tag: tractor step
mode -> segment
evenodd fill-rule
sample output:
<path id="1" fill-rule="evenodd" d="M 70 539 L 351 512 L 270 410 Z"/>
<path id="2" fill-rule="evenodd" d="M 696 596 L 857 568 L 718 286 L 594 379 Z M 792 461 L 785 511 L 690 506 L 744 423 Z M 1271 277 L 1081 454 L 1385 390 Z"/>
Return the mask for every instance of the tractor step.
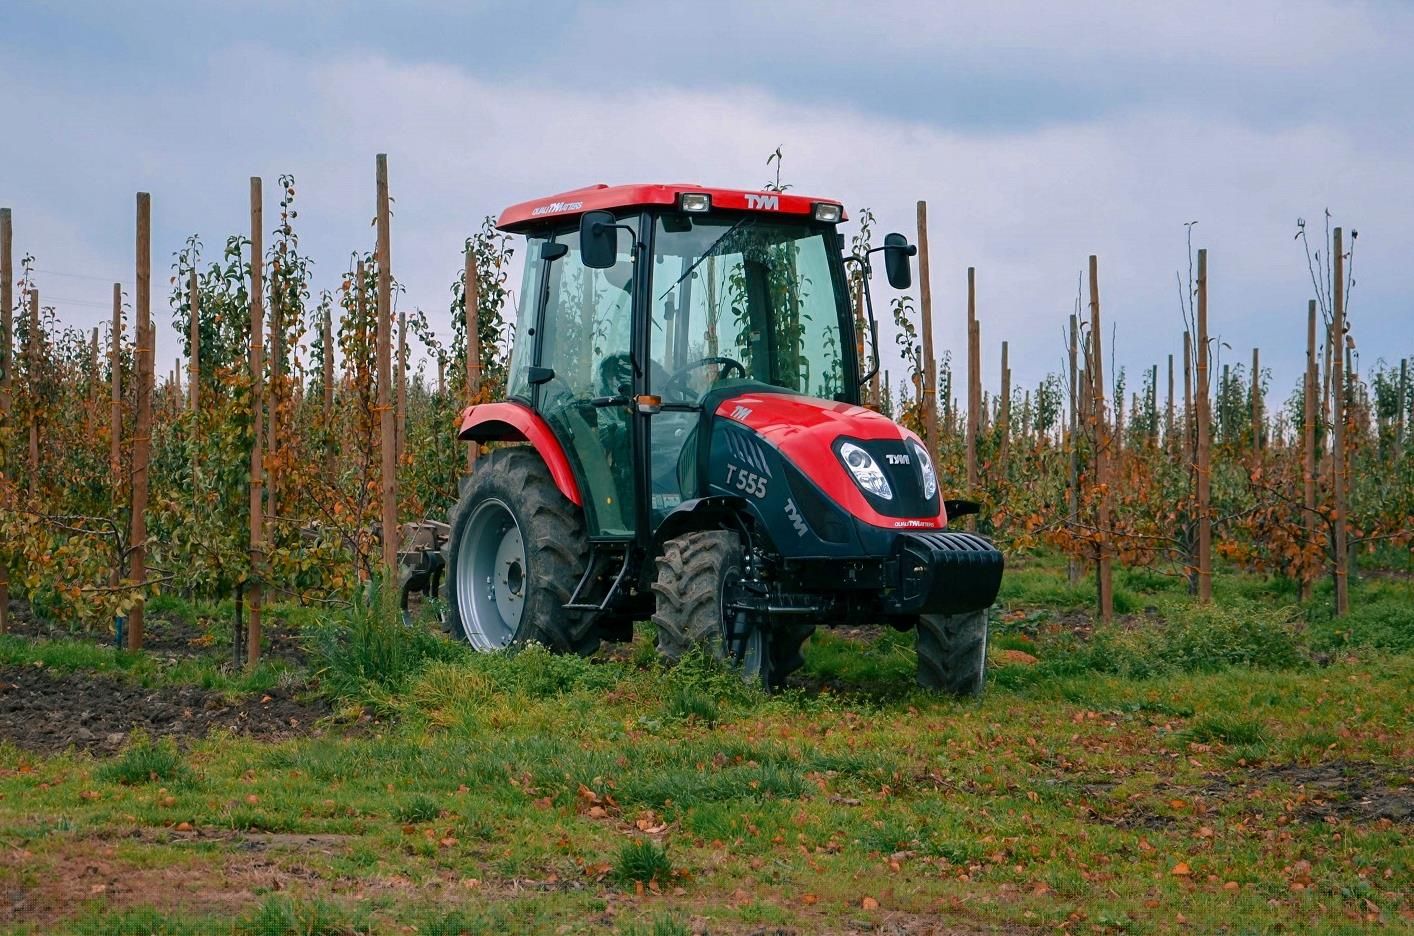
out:
<path id="1" fill-rule="evenodd" d="M 565 611 L 600 613 L 611 608 L 617 599 L 631 566 L 632 547 L 628 544 L 610 543 L 593 543 L 590 560 L 569 601 L 562 605 Z M 604 581 L 616 562 L 619 567 L 611 582 L 604 588 Z M 603 589 L 602 598 L 594 599 L 595 589 Z"/>
<path id="2" fill-rule="evenodd" d="M 899 536 L 895 550 L 899 579 L 896 587 L 887 599 L 887 612 L 897 614 L 955 614 L 986 609 L 994 602 L 1000 587 L 1004 566 L 1004 557 L 988 539 L 964 532 L 939 531 L 906 533 Z"/>

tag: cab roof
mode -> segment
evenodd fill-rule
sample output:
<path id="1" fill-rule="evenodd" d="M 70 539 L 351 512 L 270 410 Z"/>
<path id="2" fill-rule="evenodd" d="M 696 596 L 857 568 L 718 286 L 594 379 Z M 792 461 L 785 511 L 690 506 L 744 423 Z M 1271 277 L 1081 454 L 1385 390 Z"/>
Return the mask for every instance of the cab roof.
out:
<path id="1" fill-rule="evenodd" d="M 574 218 L 588 211 L 653 206 L 674 206 L 682 193 L 703 193 L 711 196 L 711 210 L 744 210 L 772 214 L 811 217 L 817 203 L 841 205 L 841 221 L 846 219 L 841 203 L 833 199 L 825 199 L 784 192 L 767 192 L 708 187 L 696 184 L 630 184 L 611 186 L 602 183 L 520 203 L 506 208 L 499 217 L 496 227 L 505 231 L 519 231 L 550 219 Z"/>

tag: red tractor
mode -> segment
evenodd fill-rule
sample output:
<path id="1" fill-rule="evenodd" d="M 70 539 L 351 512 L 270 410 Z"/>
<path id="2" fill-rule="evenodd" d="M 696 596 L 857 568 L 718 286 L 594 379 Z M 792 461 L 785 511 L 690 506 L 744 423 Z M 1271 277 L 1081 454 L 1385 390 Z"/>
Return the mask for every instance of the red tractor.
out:
<path id="1" fill-rule="evenodd" d="M 444 562 L 448 628 L 485 652 L 537 642 L 557 652 L 593 653 L 602 640 L 632 640 L 634 622 L 652 617 L 660 652 L 671 660 L 702 644 L 754 681 L 775 687 L 803 663 L 802 646 L 818 625 L 881 624 L 917 631 L 918 679 L 923 686 L 965 696 L 980 692 L 985 676 L 987 612 L 999 589 L 1004 557 L 980 536 L 946 530 L 947 520 L 976 506 L 945 499 L 928 451 L 917 435 L 859 404 L 862 373 L 847 276 L 850 263 L 869 276 L 870 257 L 844 255 L 841 203 L 781 192 L 753 192 L 688 185 L 598 185 L 509 207 L 497 227 L 526 236 L 525 267 L 505 401 L 472 406 L 461 415 L 460 440 L 529 443 L 498 447 L 478 465 L 451 518 Z M 892 233 L 881 248 L 891 286 L 908 288 L 913 247 Z M 877 326 L 870 306 L 867 320 L 877 362 Z"/>

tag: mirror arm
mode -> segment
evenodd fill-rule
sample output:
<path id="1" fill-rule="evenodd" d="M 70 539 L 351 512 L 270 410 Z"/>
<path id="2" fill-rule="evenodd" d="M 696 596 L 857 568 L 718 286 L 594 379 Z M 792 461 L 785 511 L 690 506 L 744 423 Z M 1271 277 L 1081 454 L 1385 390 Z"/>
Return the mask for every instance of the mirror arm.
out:
<path id="1" fill-rule="evenodd" d="M 870 329 L 873 369 L 860 377 L 860 387 L 869 382 L 878 372 L 880 368 L 880 359 L 878 343 L 878 328 L 872 303 L 872 292 L 870 288 L 869 279 L 871 272 L 869 263 L 864 259 L 864 270 L 865 278 L 863 291 L 868 324 Z"/>

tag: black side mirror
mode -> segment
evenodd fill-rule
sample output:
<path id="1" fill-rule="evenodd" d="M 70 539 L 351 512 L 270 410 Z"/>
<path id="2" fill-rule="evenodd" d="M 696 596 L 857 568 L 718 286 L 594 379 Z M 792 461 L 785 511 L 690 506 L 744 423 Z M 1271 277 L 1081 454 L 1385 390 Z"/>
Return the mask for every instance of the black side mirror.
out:
<path id="1" fill-rule="evenodd" d="M 900 290 L 908 289 L 911 285 L 911 266 L 909 258 L 916 254 L 917 248 L 909 243 L 904 235 L 897 233 L 889 233 L 884 239 L 885 266 L 887 278 L 891 286 Z"/>
<path id="2" fill-rule="evenodd" d="M 589 211 L 581 217 L 579 237 L 581 262 L 585 267 L 593 269 L 607 269 L 615 266 L 617 255 L 617 220 L 612 213 L 605 211 Z"/>

